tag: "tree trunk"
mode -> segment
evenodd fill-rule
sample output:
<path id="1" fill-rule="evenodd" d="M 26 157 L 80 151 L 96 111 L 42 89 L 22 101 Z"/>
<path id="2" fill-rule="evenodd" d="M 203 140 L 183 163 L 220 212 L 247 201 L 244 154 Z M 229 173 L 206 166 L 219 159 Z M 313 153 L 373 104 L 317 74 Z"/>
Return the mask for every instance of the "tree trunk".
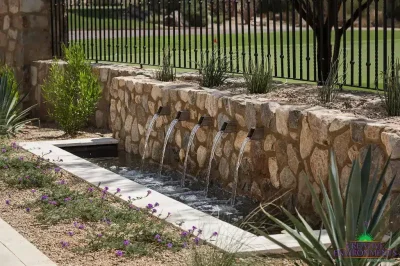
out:
<path id="1" fill-rule="evenodd" d="M 331 28 L 324 26 L 321 31 L 319 28 L 316 32 L 316 34 L 318 45 L 317 53 L 318 71 L 318 84 L 321 85 L 325 83 L 329 75 L 332 64 L 332 56 L 331 33 Z"/>

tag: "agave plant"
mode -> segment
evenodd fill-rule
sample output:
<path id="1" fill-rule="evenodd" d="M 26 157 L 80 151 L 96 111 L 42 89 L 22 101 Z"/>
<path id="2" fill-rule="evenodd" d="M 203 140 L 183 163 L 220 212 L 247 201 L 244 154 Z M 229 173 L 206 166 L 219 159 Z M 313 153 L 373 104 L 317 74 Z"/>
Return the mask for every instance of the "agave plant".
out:
<path id="1" fill-rule="evenodd" d="M 21 109 L 21 104 L 27 95 L 27 94 L 20 99 L 18 91 L 13 87 L 13 83 L 10 83 L 7 75 L 0 76 L 0 136 L 5 136 L 14 135 L 27 123 L 35 119 L 26 119 L 29 113 L 35 106 L 35 105 L 28 108 L 24 110 Z"/>
<path id="2" fill-rule="evenodd" d="M 400 200 L 398 196 L 389 207 L 390 197 L 395 178 L 394 175 L 380 199 L 379 195 L 382 191 L 382 187 L 389 162 L 389 158 L 380 172 L 377 166 L 370 179 L 371 165 L 371 146 L 361 167 L 358 159 L 354 160 L 352 166 L 346 193 L 343 201 L 339 181 L 339 175 L 334 153 L 330 153 L 331 162 L 329 174 L 329 195 L 326 187 L 320 179 L 320 183 L 323 199 L 322 203 L 310 182 L 306 177 L 306 183 L 315 202 L 315 209 L 322 222 L 322 226 L 319 234 L 314 232 L 311 227 L 296 209 L 297 217 L 284 208 L 281 208 L 294 228 L 264 210 L 267 216 L 296 240 L 303 252 L 297 252 L 283 243 L 276 240 L 257 228 L 253 229 L 287 251 L 293 256 L 310 265 L 339 265 L 343 266 L 352 265 L 377 265 L 385 258 L 381 257 L 373 260 L 365 258 L 346 258 L 338 251 L 335 257 L 334 252 L 346 247 L 347 243 L 358 240 L 360 235 L 366 235 L 375 241 L 383 242 L 386 249 L 397 248 L 400 244 L 400 231 L 385 238 L 389 230 L 388 220 L 393 206 L 397 206 Z M 321 240 L 322 229 L 325 229 L 331 243 L 327 248 Z"/>

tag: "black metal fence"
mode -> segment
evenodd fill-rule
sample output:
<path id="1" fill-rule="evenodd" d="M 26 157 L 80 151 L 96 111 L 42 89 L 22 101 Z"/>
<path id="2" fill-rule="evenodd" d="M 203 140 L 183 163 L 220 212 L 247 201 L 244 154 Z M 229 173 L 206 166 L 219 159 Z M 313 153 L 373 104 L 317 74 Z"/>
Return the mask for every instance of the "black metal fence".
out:
<path id="1" fill-rule="evenodd" d="M 242 73 L 248 69 L 249 63 L 265 64 L 269 63 L 275 77 L 316 82 L 325 80 L 329 71 L 336 62 L 339 69 L 339 79 L 343 85 L 375 89 L 384 87 L 380 74 L 387 71 L 394 63 L 396 54 L 400 51 L 400 0 L 152 0 L 52 0 L 52 14 L 53 52 L 54 56 L 62 56 L 62 44 L 80 44 L 84 47 L 88 60 L 118 62 L 157 66 L 161 64 L 165 49 L 169 49 L 172 56 L 171 61 L 176 68 L 196 69 L 200 60 L 208 58 L 213 52 L 229 59 L 229 71 L 233 73 Z"/>

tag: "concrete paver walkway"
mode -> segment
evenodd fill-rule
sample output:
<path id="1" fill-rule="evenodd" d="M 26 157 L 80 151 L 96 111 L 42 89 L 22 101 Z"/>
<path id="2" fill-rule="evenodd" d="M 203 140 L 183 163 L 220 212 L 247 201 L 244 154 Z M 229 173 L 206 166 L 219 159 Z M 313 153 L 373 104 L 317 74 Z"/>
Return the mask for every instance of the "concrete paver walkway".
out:
<path id="1" fill-rule="evenodd" d="M 3 266 L 55 266 L 57 265 L 47 257 L 32 244 L 8 224 L 0 218 L 0 265 Z"/>

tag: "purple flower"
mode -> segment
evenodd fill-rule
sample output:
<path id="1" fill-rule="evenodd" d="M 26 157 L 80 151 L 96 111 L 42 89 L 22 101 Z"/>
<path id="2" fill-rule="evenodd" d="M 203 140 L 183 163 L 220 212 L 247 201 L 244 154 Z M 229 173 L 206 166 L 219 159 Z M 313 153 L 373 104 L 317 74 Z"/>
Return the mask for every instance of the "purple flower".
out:
<path id="1" fill-rule="evenodd" d="M 168 212 L 167 217 L 171 216 L 171 214 L 172 213 Z"/>
<path id="2" fill-rule="evenodd" d="M 30 212 L 30 208 L 28 208 L 30 207 L 26 208 L 26 212 Z"/>
<path id="3" fill-rule="evenodd" d="M 41 200 L 47 200 L 48 198 L 48 196 L 46 195 L 42 195 L 41 198 Z"/>
<path id="4" fill-rule="evenodd" d="M 191 234 L 193 230 L 191 229 L 188 230 L 189 234 Z"/>
<path id="5" fill-rule="evenodd" d="M 158 233 L 155 237 L 155 239 L 160 239 L 161 237 Z"/>
<path id="6" fill-rule="evenodd" d="M 72 198 L 68 197 L 63 200 L 66 202 L 71 201 L 71 199 Z"/>
<path id="7" fill-rule="evenodd" d="M 128 196 L 128 199 L 131 200 L 131 196 Z"/>
<path id="8" fill-rule="evenodd" d="M 188 233 L 189 232 L 184 231 L 181 233 L 181 237 L 187 237 Z"/>
<path id="9" fill-rule="evenodd" d="M 133 204 L 129 204 L 129 208 L 132 209 L 134 208 Z"/>
<path id="10" fill-rule="evenodd" d="M 50 201 L 49 204 L 53 205 L 57 205 L 57 202 L 53 200 L 54 201 Z"/>
<path id="11" fill-rule="evenodd" d="M 75 220 L 73 224 L 75 226 L 73 227 L 77 227 L 78 224 Z"/>
<path id="12" fill-rule="evenodd" d="M 93 192 L 93 187 L 89 187 L 88 189 L 88 193 L 89 191 L 90 193 Z"/>
<path id="13" fill-rule="evenodd" d="M 167 246 L 168 248 L 172 248 L 173 244 L 172 246 L 172 243 L 168 243 Z"/>
<path id="14" fill-rule="evenodd" d="M 196 226 L 192 226 L 192 230 L 194 231 L 198 228 Z"/>
<path id="15" fill-rule="evenodd" d="M 1 152 L 2 150 L 2 153 L 5 153 L 7 150 L 4 148 L 2 148 Z"/>
<path id="16" fill-rule="evenodd" d="M 116 256 L 122 257 L 124 254 L 124 252 L 120 250 L 116 250 L 116 254 L 115 252 Z"/>
<path id="17" fill-rule="evenodd" d="M 105 191 L 109 191 L 107 190 L 110 188 L 106 187 L 104 189 Z"/>
<path id="18" fill-rule="evenodd" d="M 154 207 L 158 207 L 159 205 L 159 203 L 157 201 L 154 205 Z"/>
<path id="19" fill-rule="evenodd" d="M 69 236 L 73 236 L 74 234 L 74 232 L 73 231 L 69 231 L 68 234 Z"/>
<path id="20" fill-rule="evenodd" d="M 27 179 L 28 179 L 31 177 L 29 176 L 24 177 Z"/>
<path id="21" fill-rule="evenodd" d="M 202 230 L 200 229 L 198 229 L 198 235 L 202 234 Z"/>
<path id="22" fill-rule="evenodd" d="M 153 205 L 149 203 L 146 207 L 146 208 L 151 209 L 153 209 Z"/>
<path id="23" fill-rule="evenodd" d="M 102 234 L 100 232 L 98 235 L 97 233 L 97 237 L 101 238 L 102 236 Z"/>
<path id="24" fill-rule="evenodd" d="M 218 236 L 218 233 L 217 232 L 213 232 L 212 237 L 217 236 Z"/>
<path id="25" fill-rule="evenodd" d="M 152 209 L 152 213 L 156 213 L 158 211 L 156 209 Z"/>
<path id="26" fill-rule="evenodd" d="M 6 205 L 10 205 L 10 200 L 6 199 L 8 200 L 5 201 Z"/>
<path id="27" fill-rule="evenodd" d="M 124 246 L 128 246 L 130 243 L 130 241 L 128 240 L 124 240 L 123 242 Z"/>
<path id="28" fill-rule="evenodd" d="M 59 167 L 57 167 L 54 169 L 55 173 L 59 173 L 61 170 L 61 168 Z"/>
<path id="29" fill-rule="evenodd" d="M 186 242 L 185 242 L 182 244 L 183 248 L 187 248 L 187 246 L 188 246 Z"/>
<path id="30" fill-rule="evenodd" d="M 65 241 L 61 241 L 61 244 L 63 248 L 65 248 L 69 246 L 69 243 Z"/>
<path id="31" fill-rule="evenodd" d="M 65 185 L 66 183 L 66 181 L 64 180 L 60 180 L 59 183 L 61 185 Z"/>
<path id="32" fill-rule="evenodd" d="M 24 157 L 21 156 L 20 158 L 19 156 L 19 160 L 22 161 L 24 160 Z"/>
<path id="33" fill-rule="evenodd" d="M 148 190 L 147 193 L 146 197 L 150 195 L 151 194 L 151 190 Z"/>
<path id="34" fill-rule="evenodd" d="M 116 193 L 120 193 L 121 191 L 121 189 L 119 188 L 117 188 Z"/>
<path id="35" fill-rule="evenodd" d="M 194 239 L 195 244 L 198 245 L 199 245 L 200 239 L 201 238 L 197 237 Z"/>
<path id="36" fill-rule="evenodd" d="M 14 149 L 18 148 L 17 144 L 15 143 L 17 142 L 13 142 L 12 145 L 13 150 Z"/>
<path id="37" fill-rule="evenodd" d="M 162 242 L 162 239 L 160 238 L 156 240 L 160 243 Z"/>
<path id="38" fill-rule="evenodd" d="M 83 224 L 80 224 L 78 228 L 79 229 L 83 230 L 85 227 Z"/>

